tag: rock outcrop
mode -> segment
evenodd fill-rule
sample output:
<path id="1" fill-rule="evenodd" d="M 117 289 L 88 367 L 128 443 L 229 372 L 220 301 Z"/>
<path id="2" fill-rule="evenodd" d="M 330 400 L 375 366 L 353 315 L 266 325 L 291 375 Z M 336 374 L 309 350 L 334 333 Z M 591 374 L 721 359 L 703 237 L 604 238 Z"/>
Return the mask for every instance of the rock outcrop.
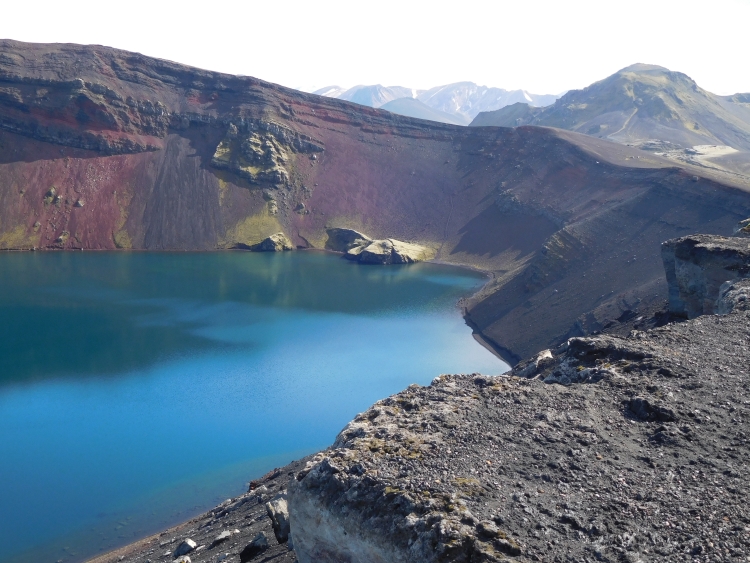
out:
<path id="1" fill-rule="evenodd" d="M 377 264 L 381 265 L 398 264 L 408 264 L 430 260 L 434 258 L 436 253 L 433 249 L 417 244 L 404 242 L 394 239 L 385 239 L 375 240 L 355 230 L 343 228 L 332 228 L 327 230 L 328 238 L 326 242 L 327 249 L 344 253 L 345 258 L 364 264 Z"/>
<path id="2" fill-rule="evenodd" d="M 373 240 L 365 235 L 353 229 L 341 228 L 330 228 L 326 230 L 327 236 L 325 244 L 325 248 L 332 251 L 345 253 L 353 248 L 369 244 Z"/>
<path id="3" fill-rule="evenodd" d="M 363 264 L 378 264 L 382 265 L 395 264 L 409 264 L 429 260 L 435 257 L 435 252 L 426 247 L 393 239 L 382 239 L 369 241 L 349 249 L 345 254 L 346 258 L 358 261 Z"/>
<path id="4" fill-rule="evenodd" d="M 293 250 L 294 248 L 291 242 L 284 233 L 276 233 L 266 238 L 258 244 L 250 248 L 253 250 L 264 252 L 277 252 Z"/>
<path id="5" fill-rule="evenodd" d="M 750 277 L 750 241 L 742 238 L 711 235 L 694 235 L 666 241 L 662 246 L 662 254 L 669 290 L 669 313 L 691 319 L 704 314 L 712 314 L 717 312 L 717 301 L 720 296 L 720 290 L 724 282 Z"/>

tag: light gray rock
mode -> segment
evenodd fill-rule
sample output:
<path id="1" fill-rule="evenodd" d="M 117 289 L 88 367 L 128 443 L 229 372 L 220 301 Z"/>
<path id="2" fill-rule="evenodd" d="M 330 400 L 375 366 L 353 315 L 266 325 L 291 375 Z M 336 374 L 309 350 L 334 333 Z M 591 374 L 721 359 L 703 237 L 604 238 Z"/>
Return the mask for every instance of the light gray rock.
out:
<path id="1" fill-rule="evenodd" d="M 219 545 L 230 539 L 233 534 L 229 530 L 225 530 L 216 537 L 212 542 L 209 547 L 210 549 Z"/>
<path id="2" fill-rule="evenodd" d="M 733 282 L 727 282 L 721 286 L 719 299 L 716 304 L 716 314 L 729 314 L 736 311 L 745 311 L 750 310 L 750 278 Z"/>
<path id="3" fill-rule="evenodd" d="M 390 238 L 373 240 L 356 230 L 343 228 L 331 228 L 327 230 L 328 238 L 326 242 L 327 249 L 345 253 L 345 258 L 365 264 L 408 264 L 433 259 L 435 254 L 432 249 L 419 245 Z"/>
<path id="4" fill-rule="evenodd" d="M 293 246 L 291 242 L 284 233 L 279 232 L 268 237 L 253 248 L 253 250 L 267 252 L 276 252 L 293 250 Z"/>
<path id="5" fill-rule="evenodd" d="M 375 240 L 365 247 L 359 254 L 359 262 L 366 264 L 376 264 L 387 265 L 393 263 L 393 245 L 391 241 L 387 239 L 383 240 Z"/>
<path id="6" fill-rule="evenodd" d="M 434 252 L 429 248 L 419 245 L 405 242 L 394 239 L 390 239 L 393 247 L 393 253 L 392 262 L 395 264 L 406 264 L 424 261 L 434 258 Z"/>
<path id="7" fill-rule="evenodd" d="M 669 291 L 669 309 L 672 314 L 691 319 L 704 314 L 712 314 L 716 312 L 716 305 L 721 286 L 726 282 L 750 277 L 750 239 L 712 235 L 692 235 L 670 240 L 662 244 L 662 255 Z"/>
<path id="8" fill-rule="evenodd" d="M 240 562 L 245 563 L 251 560 L 267 550 L 269 547 L 268 539 L 264 533 L 260 532 L 240 553 Z"/>
<path id="9" fill-rule="evenodd" d="M 360 263 L 371 264 L 409 264 L 429 260 L 435 257 L 432 249 L 419 245 L 405 242 L 394 239 L 384 239 L 382 240 L 375 240 L 365 246 L 355 248 L 346 253 L 352 257 L 356 256 Z"/>
<path id="10" fill-rule="evenodd" d="M 195 549 L 197 545 L 196 542 L 189 538 L 182 541 L 173 552 L 173 557 L 179 557 L 191 552 Z"/>
<path id="11" fill-rule="evenodd" d="M 372 241 L 369 237 L 353 229 L 341 228 L 330 228 L 326 230 L 328 238 L 325 244 L 326 249 L 338 252 L 346 252 L 353 248 L 368 244 Z"/>
<path id="12" fill-rule="evenodd" d="M 361 245 L 357 246 L 351 248 L 345 252 L 344 257 L 347 259 L 355 261 L 359 261 L 360 255 L 365 248 L 371 243 L 368 242 Z"/>
<path id="13" fill-rule="evenodd" d="M 287 541 L 289 536 L 290 530 L 289 517 L 286 494 L 282 494 L 277 496 L 265 505 L 268 515 L 271 520 L 276 538 L 279 543 L 283 543 Z"/>
<path id="14" fill-rule="evenodd" d="M 738 223 L 735 227 L 733 234 L 734 236 L 745 237 L 750 237 L 750 218 L 738 222 Z"/>
<path id="15" fill-rule="evenodd" d="M 173 563 L 191 563 L 191 559 L 189 556 L 185 555 L 186 556 L 180 556 L 179 558 L 175 559 Z"/>

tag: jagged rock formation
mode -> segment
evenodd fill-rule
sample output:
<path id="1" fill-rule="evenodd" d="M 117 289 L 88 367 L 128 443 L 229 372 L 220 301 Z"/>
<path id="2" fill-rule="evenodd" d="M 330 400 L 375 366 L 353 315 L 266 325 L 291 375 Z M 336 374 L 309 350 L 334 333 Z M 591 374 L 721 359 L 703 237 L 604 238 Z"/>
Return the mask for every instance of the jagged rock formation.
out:
<path id="1" fill-rule="evenodd" d="M 737 279 L 750 277 L 750 241 L 740 238 L 709 235 L 694 235 L 667 241 L 662 245 L 662 254 L 669 290 L 669 309 L 672 314 L 689 318 L 716 313 L 723 284 Z"/>
<path id="2" fill-rule="evenodd" d="M 325 247 L 328 228 L 341 225 L 370 234 L 374 240 L 414 241 L 437 252 L 437 260 L 493 271 L 493 281 L 483 292 L 464 304 L 470 323 L 512 363 L 571 336 L 589 333 L 627 310 L 646 307 L 667 297 L 657 247 L 661 241 L 703 230 L 729 234 L 736 223 L 750 215 L 750 196 L 741 184 L 631 148 L 569 132 L 534 127 L 509 129 L 459 127 L 412 119 L 339 100 L 306 94 L 250 78 L 215 73 L 105 47 L 66 45 L 36 45 L 3 40 L 0 49 L 0 249 L 191 249 L 252 248 L 276 232 L 288 233 L 292 247 Z"/>
<path id="3" fill-rule="evenodd" d="M 438 377 L 429 387 L 414 386 L 374 405 L 346 427 L 331 448 L 314 457 L 289 485 L 289 502 L 292 531 L 300 563 L 395 561 L 485 562 L 498 561 L 626 561 L 738 560 L 750 556 L 750 514 L 747 504 L 750 452 L 745 446 L 750 426 L 747 392 L 750 313 L 737 311 L 723 317 L 705 317 L 623 337 L 573 338 L 559 348 L 520 365 L 506 376 L 455 375 Z"/>

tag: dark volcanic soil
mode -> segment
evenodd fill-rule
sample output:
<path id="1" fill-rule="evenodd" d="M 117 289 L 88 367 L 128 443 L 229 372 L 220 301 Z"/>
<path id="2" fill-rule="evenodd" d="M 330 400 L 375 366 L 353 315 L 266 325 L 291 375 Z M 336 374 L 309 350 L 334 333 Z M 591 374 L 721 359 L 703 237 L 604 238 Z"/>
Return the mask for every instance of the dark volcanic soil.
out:
<path id="1" fill-rule="evenodd" d="M 253 490 L 241 496 L 230 499 L 208 512 L 158 534 L 93 559 L 88 563 L 104 563 L 125 562 L 129 563 L 170 562 L 174 559 L 173 552 L 183 540 L 191 539 L 196 543 L 197 549 L 187 554 L 193 563 L 214 562 L 221 560 L 231 563 L 240 562 L 239 554 L 260 532 L 264 533 L 268 540 L 268 549 L 254 558 L 253 561 L 267 563 L 294 563 L 296 556 L 286 543 L 279 543 L 276 539 L 264 503 L 285 490 L 290 477 L 304 466 L 306 459 L 291 463 L 280 469 L 275 469 L 263 477 L 251 483 Z M 210 545 L 223 531 L 235 532 L 230 538 L 215 546 Z"/>
<path id="2" fill-rule="evenodd" d="M 522 364 L 509 377 L 441 376 L 429 387 L 414 386 L 373 406 L 345 428 L 332 448 L 318 455 L 315 463 L 299 474 L 290 505 L 293 527 L 308 526 L 306 501 L 326 512 L 332 524 L 377 544 L 381 536 L 417 561 L 497 561 L 509 556 L 536 561 L 745 561 L 750 554 L 750 511 L 747 506 L 750 453 L 746 443 L 750 430 L 750 318 L 746 311 L 724 316 L 707 316 L 622 338 L 607 336 L 577 339 L 542 362 L 539 374 Z M 295 543 L 316 561 L 336 561 L 336 557 L 316 559 L 329 545 Z M 338 557 L 351 548 L 341 541 Z"/>

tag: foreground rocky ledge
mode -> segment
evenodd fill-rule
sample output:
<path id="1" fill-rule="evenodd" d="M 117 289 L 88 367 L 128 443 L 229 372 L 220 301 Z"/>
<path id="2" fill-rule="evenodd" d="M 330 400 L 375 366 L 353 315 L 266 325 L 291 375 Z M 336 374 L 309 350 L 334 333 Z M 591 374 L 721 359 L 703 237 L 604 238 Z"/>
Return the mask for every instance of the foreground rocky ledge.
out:
<path id="1" fill-rule="evenodd" d="M 517 367 L 509 376 L 452 375 L 439 377 L 428 387 L 415 386 L 376 404 L 347 426 L 331 448 L 315 457 L 290 483 L 289 502 L 292 531 L 299 562 L 474 562 L 513 559 L 539 561 L 738 560 L 750 554 L 750 511 L 748 507 L 748 378 L 749 312 L 738 310 L 731 315 L 705 317 L 623 337 L 574 338 L 560 348 Z"/>

